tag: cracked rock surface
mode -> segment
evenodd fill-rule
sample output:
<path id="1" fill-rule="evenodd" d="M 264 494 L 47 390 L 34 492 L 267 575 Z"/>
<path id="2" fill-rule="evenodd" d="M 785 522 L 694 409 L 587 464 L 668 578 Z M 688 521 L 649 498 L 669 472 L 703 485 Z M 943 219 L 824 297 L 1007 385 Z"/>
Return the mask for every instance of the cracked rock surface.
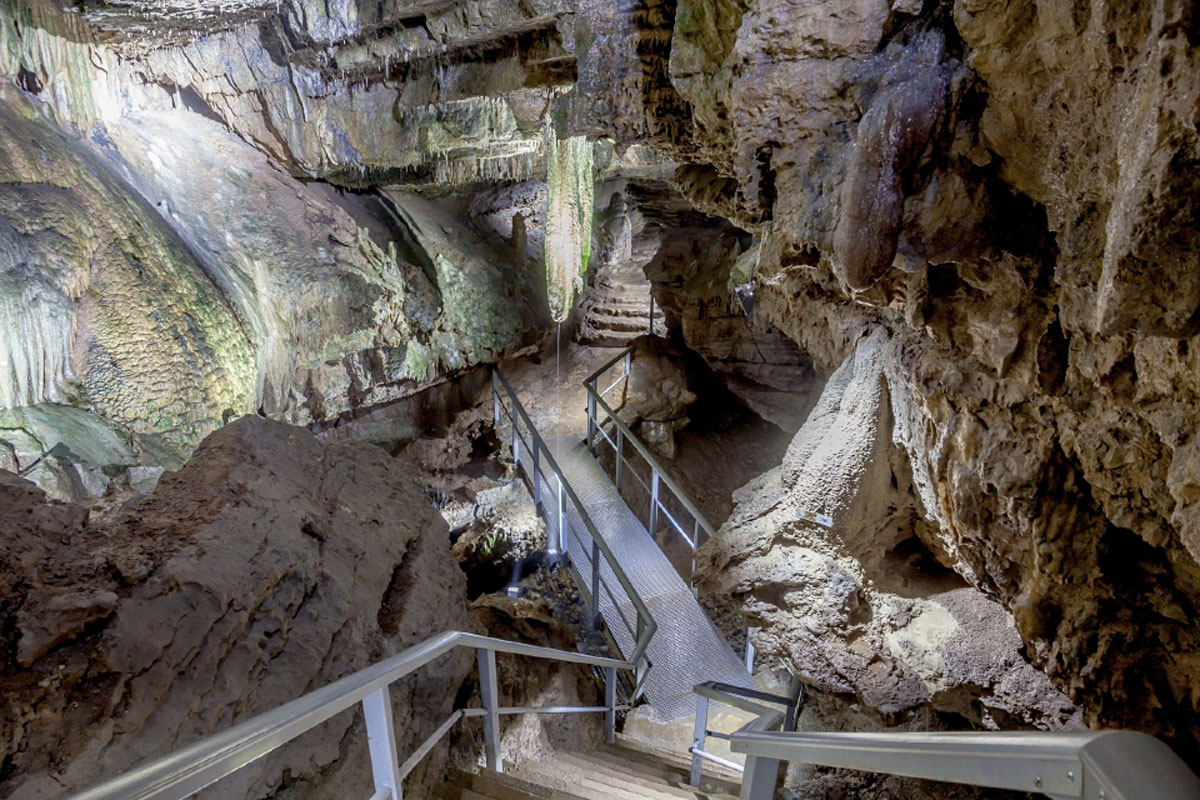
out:
<path id="1" fill-rule="evenodd" d="M 16 798 L 58 798 L 249 718 L 448 629 L 479 630 L 467 607 L 464 576 L 449 556 L 447 528 L 403 464 L 372 445 L 322 445 L 303 429 L 248 416 L 211 434 L 183 470 L 165 475 L 151 494 L 96 520 L 81 506 L 48 501 L 34 485 L 0 472 L 0 495 L 4 507 L 0 602 L 4 633 L 0 683 L 6 701 L 0 719 L 5 769 L 0 795 Z M 345 792 L 371 793 L 361 715 L 347 712 L 205 791 L 209 797 L 343 797 Z M 472 655 L 455 652 L 392 686 L 392 699 L 401 751 L 413 749 L 451 712 L 457 691 L 472 670 Z M 443 747 L 418 768 L 409 788 L 419 797 L 445 764 Z"/>

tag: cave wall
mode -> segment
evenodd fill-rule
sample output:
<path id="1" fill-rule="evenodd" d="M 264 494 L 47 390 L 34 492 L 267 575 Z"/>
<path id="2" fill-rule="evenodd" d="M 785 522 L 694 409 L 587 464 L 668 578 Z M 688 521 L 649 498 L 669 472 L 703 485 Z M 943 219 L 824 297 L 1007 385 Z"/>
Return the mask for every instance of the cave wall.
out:
<path id="1" fill-rule="evenodd" d="M 956 572 L 1012 610 L 1028 655 L 1080 704 L 1090 724 L 1134 727 L 1163 735 L 1195 761 L 1200 731 L 1195 697 L 1197 565 L 1195 533 L 1196 341 L 1195 161 L 1197 125 L 1194 4 L 1161 2 L 1129 6 L 1100 3 L 895 2 L 864 0 L 829 8 L 802 0 L 774 0 L 749 6 L 682 2 L 676 19 L 678 86 L 693 107 L 699 162 L 681 169 L 676 183 L 710 213 L 720 213 L 759 237 L 754 258 L 755 312 L 792 338 L 826 376 L 847 359 L 863 335 L 886 331 L 894 388 L 910 398 L 895 434 L 912 465 L 913 492 Z"/>
<path id="2" fill-rule="evenodd" d="M 1200 594 L 1200 500 L 1195 408 L 1200 392 L 1196 185 L 1197 122 L 1196 4 L 1175 0 L 1120 5 L 1096 0 L 848 0 L 643 0 L 560 2 L 236 2 L 192 16 L 135 2 L 68 15 L 46 0 L 0 8 L 0 68 L 64 128 L 75 132 L 152 205 L 189 252 L 180 269 L 199 268 L 218 289 L 256 357 L 254 406 L 296 421 L 318 420 L 420 385 L 416 377 L 489 359 L 516 344 L 522 274 L 545 248 L 528 200 L 544 191 L 548 134 L 612 139 L 658 253 L 646 269 L 677 336 L 743 389 L 743 399 L 792 429 L 803 420 L 787 393 L 833 376 L 865 339 L 879 342 L 892 406 L 892 456 L 906 463 L 905 498 L 926 549 L 1013 615 L 1024 651 L 1095 725 L 1130 726 L 1165 736 L 1194 762 L 1200 757 L 1196 599 Z M 182 135 L 158 114 L 187 109 L 199 137 L 236 155 L 193 176 L 186 156 L 154 143 Z M 477 235 L 502 249 L 494 260 L 515 269 L 456 271 L 464 242 Z M 445 193 L 482 197 L 470 231 L 445 218 Z M 384 190 L 379 207 L 299 179 Z M 447 296 L 506 297 L 498 306 L 446 308 Z M 249 228 L 228 244 L 223 226 L 245 212 Z M 889 541 L 897 519 L 861 520 Z M 252 162 L 251 178 L 210 175 Z M 735 538 L 712 547 L 735 561 Z M 477 290 L 458 281 L 466 273 L 481 275 Z"/>

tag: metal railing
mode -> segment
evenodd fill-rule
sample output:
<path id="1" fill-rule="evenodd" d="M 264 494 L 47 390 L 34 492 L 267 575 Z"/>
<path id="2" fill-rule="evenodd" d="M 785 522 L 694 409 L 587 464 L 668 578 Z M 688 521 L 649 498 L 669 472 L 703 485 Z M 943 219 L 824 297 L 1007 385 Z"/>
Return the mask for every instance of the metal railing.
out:
<path id="1" fill-rule="evenodd" d="M 182 800 L 267 754 L 360 702 L 363 706 L 375 791 L 369 800 L 402 800 L 402 781 L 460 719 L 476 717 L 483 719 L 487 766 L 501 772 L 499 716 L 526 713 L 605 713 L 605 732 L 610 743 L 615 739 L 616 670 L 635 670 L 634 660 L 624 661 L 491 638 L 459 631 L 438 634 L 422 643 L 281 706 L 73 796 L 70 800 Z M 482 707 L 457 709 L 404 761 L 400 763 L 388 686 L 459 646 L 477 650 Z M 496 667 L 497 652 L 586 665 L 605 671 L 605 706 L 567 707 L 500 707 Z"/>
<path id="2" fill-rule="evenodd" d="M 634 683 L 628 699 L 631 704 L 639 698 L 652 665 L 646 651 L 657 629 L 657 625 L 644 602 L 588 514 L 586 509 L 564 476 L 551 451 L 537 430 L 507 379 L 499 369 L 493 369 L 493 419 L 498 432 L 503 413 L 512 426 L 511 439 L 513 459 L 527 480 L 538 511 L 547 521 L 548 549 L 551 560 L 568 567 L 589 606 L 593 625 L 598 627 L 601 621 L 601 594 L 607 596 L 612 608 L 612 619 L 604 620 L 611 628 L 620 623 L 635 643 L 626 658 L 635 665 Z M 577 564 L 569 557 L 568 536 L 577 546 L 575 551 L 583 554 L 584 564 Z M 633 609 L 636 619 L 632 622 L 622 609 L 621 595 Z M 543 499 L 543 484 L 555 495 L 549 508 Z M 612 586 L 601 568 L 603 561 L 618 586 Z M 521 457 L 523 448 L 532 463 L 532 473 L 527 469 Z M 578 530 L 573 518 L 577 519 L 584 531 Z"/>
<path id="3" fill-rule="evenodd" d="M 633 347 L 626 347 L 584 380 L 588 397 L 586 442 L 590 452 L 595 455 L 599 437 L 611 447 L 615 455 L 614 482 L 619 493 L 627 470 L 650 496 L 646 524 L 651 536 L 655 535 L 663 517 L 693 551 L 716 532 L 716 527 L 709 521 L 690 497 L 670 476 L 659 460 L 616 413 L 605 398 L 624 382 L 627 389 L 632 366 Z M 643 478 L 628 460 L 625 452 L 627 441 L 646 463 L 650 471 L 648 478 Z M 834 524 L 833 518 L 826 514 L 798 508 L 796 516 L 829 528 Z M 676 518 L 664 500 L 664 489 L 693 520 L 690 528 Z M 619 363 L 623 371 L 605 389 L 600 389 L 601 378 Z M 748 661 L 752 659 L 751 646 L 748 642 Z M 604 428 L 611 425 L 611 433 Z M 693 582 L 688 575 L 689 585 Z"/>
<path id="4" fill-rule="evenodd" d="M 985 787 L 1039 793 L 1058 800 L 1077 797 L 1086 800 L 1195 800 L 1200 797 L 1200 780 L 1166 744 L 1149 735 L 1127 731 L 1049 732 L 824 733 L 786 731 L 786 716 L 711 684 L 695 686 L 699 705 L 713 698 L 758 714 L 757 718 L 728 737 L 731 751 L 745 755 L 741 800 L 770 800 L 774 795 L 782 763 L 793 762 Z"/>
<path id="5" fill-rule="evenodd" d="M 693 743 L 689 750 L 692 757 L 690 780 L 691 786 L 700 787 L 703 761 L 707 760 L 744 774 L 744 766 L 705 751 L 707 737 L 712 737 L 731 740 L 732 735 L 708 729 L 709 709 L 710 701 L 722 703 L 757 714 L 764 730 L 780 728 L 785 731 L 794 730 L 799 711 L 802 687 L 798 680 L 793 679 L 790 698 L 713 681 L 697 685 L 693 689 L 697 701 Z M 778 711 L 762 706 L 762 702 L 784 705 L 785 713 L 777 719 Z"/>
<path id="6" fill-rule="evenodd" d="M 668 474 L 657 458 L 638 438 L 607 402 L 605 397 L 624 381 L 627 387 L 631 369 L 633 348 L 625 348 L 586 379 L 584 384 L 588 394 L 586 443 L 591 453 L 596 454 L 597 434 L 612 447 L 615 454 L 615 471 L 614 480 L 617 490 L 621 491 L 627 463 L 629 473 L 645 490 L 650 498 L 646 524 L 651 536 L 655 535 L 663 518 L 690 547 L 693 552 L 717 530 L 691 499 Z M 625 454 L 626 441 L 630 444 L 650 468 L 648 479 L 644 479 L 628 461 Z M 664 502 L 664 488 L 693 519 L 690 528 L 679 521 Z M 601 377 L 619 362 L 623 363 L 623 372 L 604 390 L 599 389 Z M 611 423 L 612 436 L 604 427 Z M 599 412 L 603 412 L 604 419 L 599 418 Z M 687 578 L 691 586 L 691 574 Z"/>

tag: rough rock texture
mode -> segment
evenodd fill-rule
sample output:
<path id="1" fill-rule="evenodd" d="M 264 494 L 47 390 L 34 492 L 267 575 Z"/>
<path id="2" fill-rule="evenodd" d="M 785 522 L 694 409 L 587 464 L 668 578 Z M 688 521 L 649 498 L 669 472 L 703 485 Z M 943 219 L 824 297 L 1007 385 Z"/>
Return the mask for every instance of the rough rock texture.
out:
<path id="1" fill-rule="evenodd" d="M 688 374 L 681 361 L 681 354 L 666 341 L 657 337 L 644 336 L 634 340 L 630 364 L 630 375 L 619 396 L 611 397 L 610 403 L 623 419 L 638 435 L 639 439 L 667 458 L 673 458 L 675 453 L 674 433 L 688 425 L 688 409 L 698 398 L 689 388 Z"/>
<path id="2" fill-rule="evenodd" d="M 754 317 L 777 328 L 798 345 L 819 375 L 831 374 L 871 330 L 888 333 L 889 392 L 906 396 L 894 433 L 908 456 L 917 511 L 957 574 L 1012 611 L 1029 657 L 1081 706 L 1088 724 L 1134 727 L 1164 736 L 1193 763 L 1200 763 L 1200 708 L 1193 692 L 1200 647 L 1194 632 L 1199 588 L 1196 476 L 1196 180 L 1197 127 L 1196 12 L 1192 3 L 1159 2 L 1129 6 L 1049 0 L 1021 4 L 968 0 L 915 4 L 862 0 L 840 5 L 836 14 L 808 0 L 704 3 L 681 1 L 677 10 L 672 78 L 692 108 L 698 162 L 681 168 L 676 182 L 706 213 L 722 215 L 759 237 L 753 258 Z M 655 279 L 665 307 L 690 274 L 685 264 L 666 263 Z M 927 82 L 930 90 L 918 101 L 908 91 Z"/>
<path id="3" fill-rule="evenodd" d="M 561 664 L 542 659 L 497 655 L 497 669 L 501 703 L 505 706 L 603 706 L 603 688 L 588 667 Z M 530 714 L 505 718 L 502 726 L 501 754 L 511 764 L 549 754 L 555 750 L 587 750 L 603 742 L 602 714 L 539 715 Z M 471 604 L 472 611 L 491 636 L 567 651 L 579 650 L 575 636 L 546 599 L 513 598 L 500 595 L 484 595 Z"/>
<path id="4" fill-rule="evenodd" d="M 215 118 L 286 171 L 354 187 L 423 188 L 468 207 L 475 189 L 488 196 L 477 219 L 501 231 L 506 250 L 535 259 L 540 226 L 526 224 L 529 193 L 466 185 L 477 181 L 544 181 L 549 125 L 557 136 L 610 137 L 619 147 L 649 145 L 658 155 L 628 160 L 638 175 L 623 191 L 659 251 L 645 267 L 670 326 L 764 416 L 794 430 L 804 419 L 812 389 L 853 355 L 861 338 L 882 335 L 899 518 L 874 521 L 860 533 L 893 541 L 907 529 L 964 581 L 1011 611 L 1028 656 L 1077 702 L 1089 724 L 1136 727 L 1162 736 L 1200 765 L 1200 649 L 1195 606 L 1200 595 L 1200 449 L 1195 410 L 1200 393 L 1197 239 L 1197 10 L 1192 2 L 1101 3 L 1094 0 L 846 0 L 632 0 L 319 3 L 310 0 L 93 4 L 75 14 L 48 0 L 24 0 L 0 7 L 0 67 L 11 82 L 52 109 L 61 125 L 102 141 L 131 113 L 178 111 Z M 307 397 L 335 409 L 354 386 L 378 386 L 375 332 L 334 354 L 335 366 L 299 362 Z M 872 570 L 873 548 L 848 556 Z M 653 170 L 677 164 L 670 184 Z"/>
<path id="5" fill-rule="evenodd" d="M 402 462 L 369 445 L 321 445 L 304 430 L 248 416 L 210 435 L 182 471 L 165 475 L 153 493 L 102 520 L 91 519 L 84 507 L 48 502 L 34 485 L 0 472 L 3 520 L 0 602 L 4 630 L 0 683 L 4 697 L 1 795 L 16 798 L 56 798 L 283 703 L 445 629 L 477 629 L 466 607 L 465 580 L 445 549 L 446 528 Z M 343 797 L 342 791 L 370 792 L 363 726 L 354 714 L 342 714 L 309 735 L 225 779 L 209 793 L 216 797 Z M 448 715 L 473 662 L 469 653 L 447 657 L 394 686 L 392 694 L 401 749 L 414 747 Z M 444 763 L 437 756 L 425 762 L 411 784 L 418 797 Z"/>
<path id="6" fill-rule="evenodd" d="M 864 341 L 832 376 L 818 404 L 791 444 L 781 466 L 735 493 L 735 513 L 703 550 L 697 569 L 706 590 L 741 597 L 756 648 L 768 659 L 778 657 L 819 694 L 838 697 L 882 723 L 930 725 L 930 711 L 958 717 L 972 725 L 993 729 L 1030 726 L 1052 730 L 1078 723 L 1072 703 L 1020 654 L 1021 642 L 1009 613 L 936 562 L 944 547 L 913 506 L 905 453 L 894 445 L 893 420 L 905 398 L 888 393 L 886 338 L 880 331 Z M 834 517 L 831 530 L 812 520 L 813 512 Z"/>

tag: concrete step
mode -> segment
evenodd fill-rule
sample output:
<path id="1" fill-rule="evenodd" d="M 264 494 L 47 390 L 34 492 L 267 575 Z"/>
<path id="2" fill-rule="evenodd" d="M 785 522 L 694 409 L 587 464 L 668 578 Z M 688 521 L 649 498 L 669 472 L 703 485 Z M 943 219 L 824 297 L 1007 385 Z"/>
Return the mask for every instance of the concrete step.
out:
<path id="1" fill-rule="evenodd" d="M 593 776 L 597 780 L 619 788 L 630 788 L 652 792 L 657 796 L 673 798 L 677 800 L 697 800 L 697 798 L 726 797 L 724 793 L 717 795 L 688 785 L 688 775 L 665 767 L 655 769 L 647 765 L 602 753 L 572 754 L 564 759 L 566 763 L 576 766 L 582 771 Z"/>

